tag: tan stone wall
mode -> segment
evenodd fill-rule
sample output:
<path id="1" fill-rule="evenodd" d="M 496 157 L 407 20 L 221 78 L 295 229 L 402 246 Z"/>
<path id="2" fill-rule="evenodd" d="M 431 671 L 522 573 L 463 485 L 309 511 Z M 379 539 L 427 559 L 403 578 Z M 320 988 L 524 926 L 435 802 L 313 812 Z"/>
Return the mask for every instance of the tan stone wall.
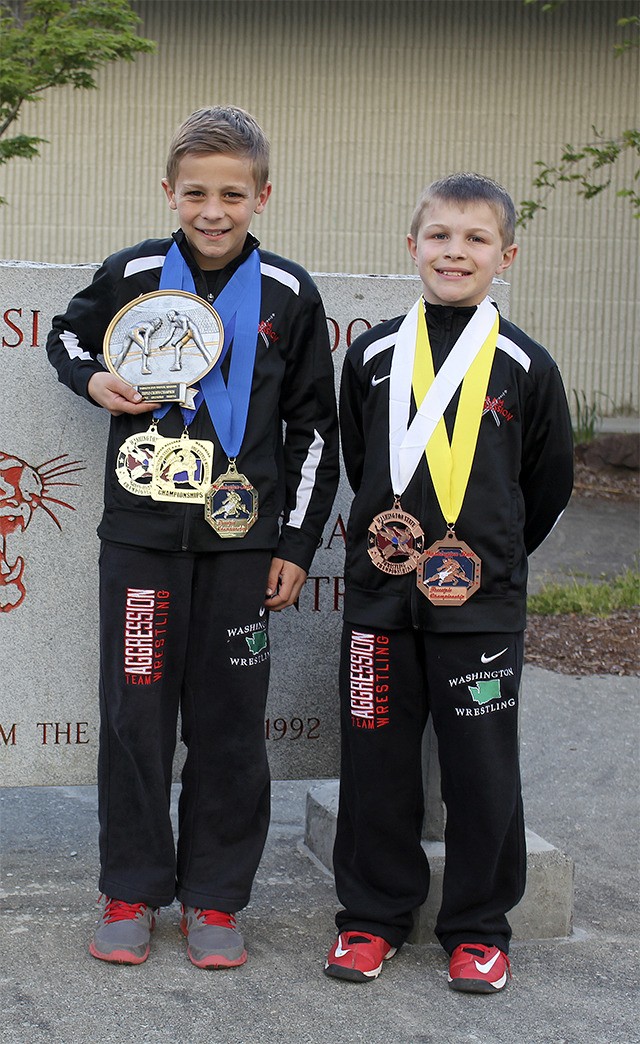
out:
<path id="1" fill-rule="evenodd" d="M 129 242 L 173 228 L 160 185 L 169 133 L 191 109 L 214 101 L 242 104 L 258 117 L 273 141 L 273 197 L 254 229 L 266 247 L 297 258 L 314 272 L 412 273 L 403 238 L 415 200 L 424 183 L 455 168 L 475 169 L 502 180 L 517 201 L 530 197 L 535 160 L 555 160 L 563 143 L 593 140 L 593 127 L 611 134 L 635 125 L 638 90 L 638 54 L 615 59 L 613 47 L 623 36 L 615 20 L 630 11 L 627 0 L 570 0 L 551 14 L 517 0 L 402 0 L 390 3 L 361 0 L 142 0 L 134 5 L 142 19 L 142 32 L 158 42 L 157 54 L 100 72 L 98 92 L 51 91 L 23 114 L 21 129 L 50 139 L 35 162 L 15 161 L 0 170 L 0 192 L 11 204 L 0 211 L 0 257 L 61 263 L 93 262 Z M 630 161 L 616 165 L 614 190 L 587 204 L 567 185 L 552 195 L 548 207 L 520 237 L 521 253 L 510 275 L 513 319 L 549 347 L 561 364 L 567 387 L 595 397 L 603 412 L 638 403 L 637 333 L 638 227 L 627 202 L 615 197 L 615 188 L 631 177 Z"/>

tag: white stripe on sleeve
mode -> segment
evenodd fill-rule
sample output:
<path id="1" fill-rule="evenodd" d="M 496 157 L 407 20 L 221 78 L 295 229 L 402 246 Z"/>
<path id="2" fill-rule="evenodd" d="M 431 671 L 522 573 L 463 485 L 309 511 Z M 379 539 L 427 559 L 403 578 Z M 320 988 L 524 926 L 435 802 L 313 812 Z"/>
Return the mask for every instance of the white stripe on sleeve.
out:
<path id="1" fill-rule="evenodd" d="M 70 359 L 91 360 L 92 358 L 90 353 L 81 349 L 77 336 L 73 333 L 69 331 L 64 331 L 60 334 L 60 338 L 65 348 Z"/>
<path id="2" fill-rule="evenodd" d="M 362 364 L 364 365 L 379 353 L 394 345 L 397 338 L 397 333 L 393 333 L 388 335 L 373 342 L 368 347 L 363 354 Z"/>
<path id="3" fill-rule="evenodd" d="M 316 472 L 322 456 L 324 440 L 314 428 L 314 438 L 302 467 L 301 472 L 301 479 L 296 494 L 296 502 L 287 524 L 292 527 L 298 529 L 302 526 L 314 488 Z"/>
<path id="4" fill-rule="evenodd" d="M 128 262 L 124 270 L 123 278 L 126 278 L 141 272 L 156 268 L 162 268 L 165 261 L 165 255 L 152 255 L 150 256 L 138 257 Z"/>
<path id="5" fill-rule="evenodd" d="M 527 354 L 517 345 L 512 340 L 499 333 L 497 340 L 497 347 L 506 353 L 517 362 L 528 372 L 531 365 L 531 360 Z"/>
<path id="6" fill-rule="evenodd" d="M 300 283 L 298 279 L 290 273 L 280 268 L 261 262 L 260 269 L 262 274 L 275 279 L 283 284 L 289 286 L 298 296 L 300 292 Z"/>

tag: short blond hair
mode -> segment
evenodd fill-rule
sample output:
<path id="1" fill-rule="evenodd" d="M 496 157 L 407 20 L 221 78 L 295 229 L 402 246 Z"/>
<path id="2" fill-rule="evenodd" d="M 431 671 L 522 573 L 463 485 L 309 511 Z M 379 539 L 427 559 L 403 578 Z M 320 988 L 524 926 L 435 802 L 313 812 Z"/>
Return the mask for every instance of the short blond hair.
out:
<path id="1" fill-rule="evenodd" d="M 257 192 L 261 191 L 268 181 L 270 145 L 266 136 L 254 117 L 244 110 L 234 106 L 214 106 L 197 109 L 177 129 L 170 144 L 166 168 L 166 179 L 171 187 L 175 186 L 180 160 L 188 154 L 224 153 L 249 158 Z"/>
<path id="2" fill-rule="evenodd" d="M 412 238 L 416 240 L 427 208 L 435 199 L 460 205 L 478 202 L 485 202 L 491 207 L 496 215 L 504 249 L 512 245 L 515 237 L 516 212 L 512 197 L 499 183 L 485 176 L 472 172 L 457 172 L 434 181 L 422 191 L 412 217 L 410 231 Z"/>

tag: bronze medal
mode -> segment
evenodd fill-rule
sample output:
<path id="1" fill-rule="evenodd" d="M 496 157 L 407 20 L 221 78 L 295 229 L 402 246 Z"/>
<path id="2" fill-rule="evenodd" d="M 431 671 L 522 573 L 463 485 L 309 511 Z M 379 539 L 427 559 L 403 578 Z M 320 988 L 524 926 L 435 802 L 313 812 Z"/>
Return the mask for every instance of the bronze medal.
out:
<path id="1" fill-rule="evenodd" d="M 258 493 L 244 475 L 238 472 L 234 460 L 230 460 L 227 472 L 219 476 L 206 492 L 204 516 L 206 520 L 221 538 L 243 538 L 258 518 Z"/>
<path id="2" fill-rule="evenodd" d="M 375 516 L 368 529 L 368 553 L 374 565 L 383 572 L 394 575 L 403 575 L 412 572 L 416 567 L 424 545 L 424 533 L 418 521 L 401 508 L 399 498 L 396 497 L 393 508 Z"/>
<path id="3" fill-rule="evenodd" d="M 154 421 L 147 431 L 130 436 L 121 446 L 118 451 L 116 466 L 116 476 L 121 486 L 130 493 L 140 496 L 151 496 L 154 456 L 158 443 L 164 441 L 157 431 L 157 427 Z"/>
<path id="4" fill-rule="evenodd" d="M 433 605 L 460 605 L 470 598 L 479 588 L 481 576 L 481 560 L 464 541 L 458 539 L 452 527 L 440 541 L 437 541 L 424 551 L 417 564 L 417 586 Z"/>
<path id="5" fill-rule="evenodd" d="M 212 369 L 222 353 L 224 338 L 223 324 L 217 312 L 205 301 L 194 294 L 178 290 L 162 290 L 142 295 L 127 304 L 115 315 L 106 331 L 103 343 L 103 353 L 108 369 L 138 391 L 146 401 L 189 403 L 189 388 Z"/>
<path id="6" fill-rule="evenodd" d="M 161 439 L 156 448 L 151 489 L 151 497 L 157 501 L 204 503 L 205 494 L 210 485 L 213 461 L 213 444 L 208 441 L 191 439 L 185 430 L 180 439 Z"/>

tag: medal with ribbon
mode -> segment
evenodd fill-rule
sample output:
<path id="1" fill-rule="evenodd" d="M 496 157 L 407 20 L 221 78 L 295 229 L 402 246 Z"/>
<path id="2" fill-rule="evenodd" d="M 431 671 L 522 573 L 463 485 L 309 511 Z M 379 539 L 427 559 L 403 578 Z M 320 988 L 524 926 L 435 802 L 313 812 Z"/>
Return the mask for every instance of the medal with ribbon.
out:
<path id="1" fill-rule="evenodd" d="M 404 319 L 398 331 L 390 375 L 389 428 L 390 473 L 394 499 L 393 507 L 375 516 L 368 528 L 367 549 L 373 564 L 382 571 L 391 575 L 404 575 L 414 571 L 424 548 L 424 533 L 417 519 L 402 509 L 400 498 L 417 467 L 419 457 L 409 472 L 401 467 L 400 451 L 403 439 L 407 437 L 411 389 L 411 367 L 416 349 L 418 311 L 423 307 L 421 297 Z M 423 442 L 420 452 L 425 448 Z"/>
<path id="2" fill-rule="evenodd" d="M 451 441 L 448 436 L 444 419 L 444 407 L 425 448 L 426 458 L 439 505 L 448 528 L 443 538 L 425 549 L 418 562 L 416 573 L 418 589 L 435 605 L 459 605 L 469 599 L 480 587 L 481 560 L 464 541 L 456 536 L 455 525 L 461 510 L 468 485 L 498 336 L 499 316 L 488 298 L 480 304 L 446 361 L 452 360 L 451 372 L 448 379 L 456 388 L 462 384 Z M 412 382 L 416 402 L 424 401 L 436 379 L 424 313 L 419 327 Z"/>
<path id="3" fill-rule="evenodd" d="M 373 563 L 385 572 L 400 574 L 418 569 L 418 587 L 426 594 L 432 572 L 427 572 L 427 561 L 436 564 L 436 544 L 424 552 L 424 535 L 418 521 L 401 508 L 400 498 L 411 480 L 436 430 L 440 430 L 436 445 L 442 451 L 442 435 L 446 444 L 446 456 L 436 466 L 436 493 L 451 481 L 452 458 L 455 462 L 456 483 L 459 482 L 461 449 L 468 466 L 458 507 L 453 514 L 449 503 L 442 511 L 449 525 L 446 539 L 449 559 L 457 554 L 450 541 L 467 486 L 488 379 L 496 343 L 499 317 L 489 299 L 482 302 L 435 377 L 425 318 L 423 298 L 420 298 L 404 319 L 397 334 L 389 385 L 389 435 L 391 480 L 394 497 L 393 508 L 376 516 L 369 527 L 368 550 Z M 464 384 L 458 414 L 475 409 L 477 390 L 483 379 L 474 363 L 480 353 L 486 372 L 470 455 L 468 449 L 473 425 L 467 420 L 458 430 L 452 457 L 444 422 L 444 413 L 459 386 Z M 477 564 L 472 580 L 479 586 L 479 559 L 464 545 Z M 417 407 L 413 420 L 409 423 L 412 388 Z M 459 574 L 455 571 L 465 598 L 469 597 L 471 584 L 462 586 Z M 426 456 L 431 471 L 434 451 Z M 447 587 L 449 594 L 456 584 L 450 578 Z M 453 571 L 447 563 L 447 578 L 453 577 Z M 473 371 L 471 381 L 467 383 L 468 371 Z M 456 602 L 462 600 L 458 592 L 454 597 Z"/>
<path id="4" fill-rule="evenodd" d="M 221 320 L 224 331 L 224 346 L 218 364 L 199 380 L 199 392 L 194 403 L 194 412 L 204 401 L 228 461 L 228 470 L 211 482 L 211 469 L 206 476 L 204 465 L 201 476 L 192 470 L 191 484 L 198 487 L 197 501 L 204 503 L 205 519 L 221 537 L 244 537 L 257 518 L 258 494 L 247 478 L 237 471 L 236 461 L 245 435 L 256 352 L 261 298 L 260 258 L 255 249 L 240 266 L 215 300 L 215 309 Z M 185 430 L 181 440 L 174 440 L 174 451 L 180 458 L 167 468 L 162 449 L 156 449 L 154 471 L 153 496 L 157 499 L 176 499 L 172 489 L 175 485 L 174 469 L 185 452 L 191 452 L 193 440 L 188 437 L 188 411 L 184 408 Z M 161 288 L 171 286 L 189 292 L 196 291 L 192 275 L 177 245 L 173 244 L 166 257 L 160 283 Z M 221 371 L 221 363 L 233 345 L 226 383 Z M 200 442 L 193 449 L 198 457 L 202 448 L 212 444 Z M 167 405 L 155 415 L 158 420 L 167 412 Z M 162 493 L 160 488 L 162 481 L 169 484 Z M 177 473 L 184 479 L 184 471 Z"/>

